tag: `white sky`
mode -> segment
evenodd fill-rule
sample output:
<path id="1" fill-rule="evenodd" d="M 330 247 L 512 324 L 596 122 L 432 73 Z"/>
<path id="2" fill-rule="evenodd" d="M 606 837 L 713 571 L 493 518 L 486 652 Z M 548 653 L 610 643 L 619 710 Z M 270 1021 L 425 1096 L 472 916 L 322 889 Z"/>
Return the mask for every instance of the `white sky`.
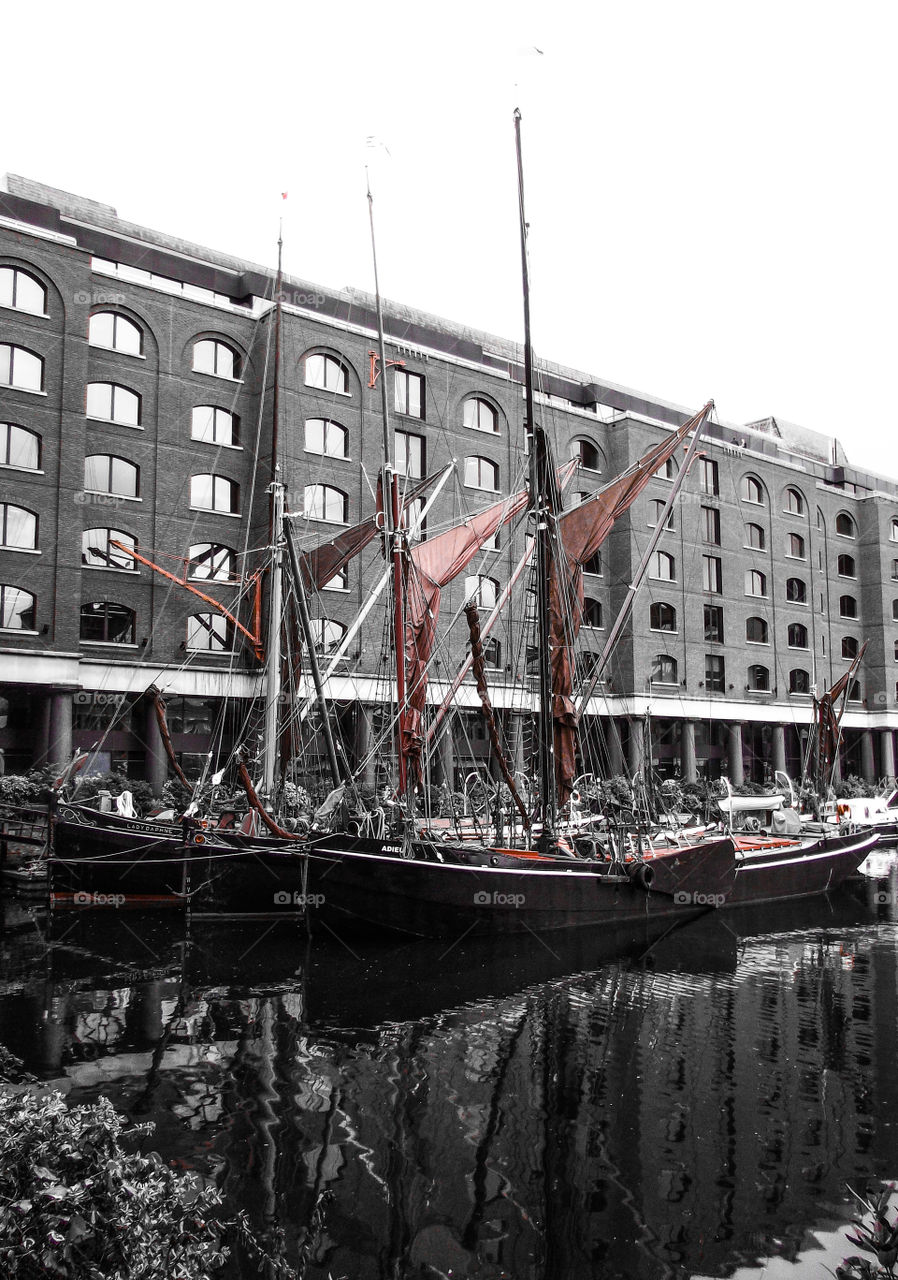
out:
<path id="1" fill-rule="evenodd" d="M 522 332 L 512 110 L 523 109 L 536 353 L 695 409 L 712 395 L 722 417 L 739 423 L 771 413 L 841 438 L 853 463 L 898 478 L 893 355 L 896 343 L 896 5 L 861 0 L 849 6 L 799 0 L 589 4 L 461 2 L 416 6 L 166 3 L 9 6 L 4 16 L 4 127 L 0 167 L 115 205 L 121 217 L 263 263 L 274 263 L 278 218 L 283 215 L 287 271 L 325 285 L 372 288 L 363 164 L 373 167 L 381 285 L 387 296 L 516 340 Z M 368 135 L 380 139 L 390 152 L 365 150 Z"/>

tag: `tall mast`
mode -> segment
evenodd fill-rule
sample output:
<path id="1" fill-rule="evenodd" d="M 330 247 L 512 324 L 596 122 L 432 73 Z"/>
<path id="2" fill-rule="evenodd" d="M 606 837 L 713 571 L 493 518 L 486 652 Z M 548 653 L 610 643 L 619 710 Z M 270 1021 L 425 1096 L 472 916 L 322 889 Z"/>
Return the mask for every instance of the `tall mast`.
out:
<path id="1" fill-rule="evenodd" d="M 533 391 L 533 362 L 530 315 L 530 292 L 527 244 L 528 228 L 525 212 L 520 110 L 515 108 L 514 117 L 517 162 L 524 321 L 525 438 L 529 438 L 531 510 L 535 523 L 535 550 L 537 593 L 537 622 L 540 725 L 538 737 L 539 751 L 538 785 L 539 811 L 543 824 L 543 844 L 552 843 L 557 823 L 557 797 L 552 707 L 549 601 L 550 535 L 549 523 L 552 515 L 546 481 L 548 465 L 543 432 L 534 422 Z"/>
<path id="2" fill-rule="evenodd" d="M 268 630 L 266 653 L 265 704 L 262 755 L 262 792 L 269 800 L 274 790 L 278 749 L 278 732 L 281 661 L 282 566 L 283 556 L 282 536 L 285 501 L 284 486 L 280 479 L 278 459 L 278 440 L 282 275 L 282 232 L 279 228 L 276 292 L 274 376 L 272 408 L 271 482 L 269 486 L 269 538 L 271 549 Z"/>
<path id="3" fill-rule="evenodd" d="M 392 466 L 393 443 L 390 422 L 386 370 L 384 327 L 381 296 L 379 286 L 373 212 L 373 198 L 369 182 L 367 192 L 377 312 L 383 442 L 382 495 L 386 554 L 392 565 L 392 604 L 393 640 L 396 667 L 398 762 L 398 792 L 404 799 L 408 798 L 409 782 L 405 756 L 406 694 L 404 628 L 404 588 L 402 550 L 399 532 L 399 498 L 397 478 Z"/>

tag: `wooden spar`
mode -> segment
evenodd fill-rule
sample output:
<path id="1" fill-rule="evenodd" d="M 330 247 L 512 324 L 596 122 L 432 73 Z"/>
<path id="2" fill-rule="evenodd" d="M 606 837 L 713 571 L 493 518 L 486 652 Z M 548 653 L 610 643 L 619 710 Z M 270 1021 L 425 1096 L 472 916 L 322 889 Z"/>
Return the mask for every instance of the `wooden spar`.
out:
<path id="1" fill-rule="evenodd" d="M 578 714 L 582 714 L 609 661 L 614 648 L 630 614 L 636 594 L 645 576 L 653 553 L 664 532 L 670 512 L 697 454 L 701 433 L 714 404 L 713 400 L 706 404 L 697 423 L 683 463 L 673 483 L 665 505 L 630 585 L 623 603 L 601 654 L 586 683 L 578 701 Z"/>
<path id="2" fill-rule="evenodd" d="M 382 301 L 379 286 L 373 211 L 373 198 L 369 184 L 367 194 L 368 202 L 378 330 L 378 344 L 381 372 L 380 378 L 383 442 L 382 488 L 384 520 L 384 540 L 387 561 L 392 564 L 393 604 L 392 610 L 397 699 L 397 733 L 398 793 L 404 800 L 408 800 L 408 773 L 405 756 L 406 699 L 405 676 L 404 573 L 399 523 L 399 500 L 397 479 L 391 464 L 393 445 L 391 433 L 387 387 L 385 343 Z"/>
<path id="3" fill-rule="evenodd" d="M 281 634 L 283 599 L 283 544 L 282 529 L 285 506 L 285 487 L 281 481 L 278 459 L 280 348 L 282 312 L 282 235 L 279 227 L 278 266 L 276 281 L 275 350 L 272 409 L 271 482 L 269 486 L 269 541 L 271 549 L 268 607 L 268 632 L 262 748 L 262 787 L 264 795 L 271 797 L 275 789 L 278 759 L 278 731 L 282 664 Z"/>
<path id="4" fill-rule="evenodd" d="M 165 751 L 177 777 L 192 795 L 194 789 L 192 785 L 184 774 L 176 757 L 167 724 L 165 703 L 159 690 L 156 686 L 152 686 L 149 691 L 153 699 L 155 713 Z"/>
<path id="5" fill-rule="evenodd" d="M 255 789 L 245 764 L 242 760 L 238 762 L 238 777 L 245 790 L 250 807 L 257 813 L 266 827 L 275 835 L 283 839 L 292 840 L 299 840 L 303 837 L 280 826 L 267 811 L 255 790 Z"/>
<path id="6" fill-rule="evenodd" d="M 489 735 L 494 758 L 498 763 L 500 770 L 522 819 L 526 831 L 530 831 L 530 816 L 519 794 L 500 743 L 493 709 L 491 704 L 484 670 L 483 653 L 477 606 L 471 601 L 464 606 L 471 639 L 471 654 L 477 690 L 481 700 L 482 711 Z"/>
<path id="7" fill-rule="evenodd" d="M 544 490 L 548 463 L 542 430 L 535 426 L 533 399 L 533 361 L 530 310 L 529 266 L 527 249 L 528 227 L 525 212 L 520 110 L 514 111 L 518 185 L 524 328 L 525 400 L 525 435 L 530 437 L 530 460 L 531 510 L 535 519 L 535 544 L 537 591 L 537 625 L 542 641 L 538 646 L 540 719 L 538 780 L 539 812 L 543 825 L 542 841 L 545 846 L 553 842 L 557 821 L 557 790 L 555 774 L 555 752 L 552 711 L 551 656 L 549 649 L 549 559 L 551 552 L 549 523 L 553 516 Z"/>
<path id="8" fill-rule="evenodd" d="M 319 706 L 322 713 L 322 727 L 334 788 L 338 787 L 344 779 L 341 773 L 325 697 L 322 678 L 310 622 L 306 593 L 289 518 L 285 515 L 283 519 L 283 529 L 293 581 L 294 594 Z"/>
<path id="9" fill-rule="evenodd" d="M 260 632 L 252 633 L 224 606 L 214 598 L 194 587 L 190 583 L 156 564 L 133 548 L 122 543 L 115 539 L 109 539 L 109 545 L 126 552 L 129 556 L 212 606 L 232 623 L 249 641 L 252 646 L 255 657 L 260 661 L 264 661 L 265 651 Z M 249 581 L 255 584 L 257 600 L 260 587 L 260 573 L 252 574 Z M 254 608 L 254 617 L 258 618 L 258 604 Z"/>

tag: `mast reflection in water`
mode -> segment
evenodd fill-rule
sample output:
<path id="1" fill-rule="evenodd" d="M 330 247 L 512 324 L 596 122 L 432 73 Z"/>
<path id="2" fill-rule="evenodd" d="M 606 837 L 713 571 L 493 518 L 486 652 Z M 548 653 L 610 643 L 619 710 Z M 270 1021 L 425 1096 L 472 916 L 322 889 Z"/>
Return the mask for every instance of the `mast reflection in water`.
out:
<path id="1" fill-rule="evenodd" d="M 629 957 L 602 964 L 582 938 L 550 953 L 539 941 L 459 946 L 360 944 L 305 937 L 291 925 L 147 919 L 123 913 L 66 920 L 56 945 L 46 950 L 31 921 L 6 913 L 0 1039 L 77 1102 L 105 1095 L 132 1117 L 157 1121 L 155 1145 L 165 1157 L 214 1179 L 307 1280 L 448 1276 L 533 1278 L 723 1276 L 774 1255 L 806 1258 L 796 1274 L 826 1274 L 811 1231 L 841 1225 L 851 1216 L 846 1186 L 898 1175 L 895 1080 L 898 928 L 848 895 L 813 906 L 705 919 L 659 941 L 632 937 Z M 257 1275 L 235 1259 L 230 1275 Z"/>

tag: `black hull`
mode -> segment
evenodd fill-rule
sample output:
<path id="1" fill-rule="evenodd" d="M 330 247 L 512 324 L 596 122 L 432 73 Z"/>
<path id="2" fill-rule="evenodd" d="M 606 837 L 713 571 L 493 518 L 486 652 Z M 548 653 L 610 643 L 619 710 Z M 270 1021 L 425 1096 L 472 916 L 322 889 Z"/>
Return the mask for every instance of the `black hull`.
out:
<path id="1" fill-rule="evenodd" d="M 824 893 L 836 888 L 852 876 L 880 839 L 876 830 L 867 829 L 849 834 L 824 835 L 810 845 L 798 849 L 787 844 L 744 852 L 744 856 L 738 856 L 734 889 L 725 906 L 730 907 L 802 898 Z"/>

